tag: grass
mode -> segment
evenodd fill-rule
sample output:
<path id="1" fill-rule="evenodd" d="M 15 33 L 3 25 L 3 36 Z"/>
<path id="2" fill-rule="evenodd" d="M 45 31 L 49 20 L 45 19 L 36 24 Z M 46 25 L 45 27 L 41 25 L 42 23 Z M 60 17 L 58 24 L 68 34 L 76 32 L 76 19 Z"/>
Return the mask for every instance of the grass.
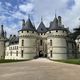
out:
<path id="1" fill-rule="evenodd" d="M 74 64 L 80 65 L 80 59 L 69 59 L 67 60 L 54 60 L 56 61 L 65 63 Z"/>
<path id="2" fill-rule="evenodd" d="M 29 60 L 0 60 L 0 63 L 7 63 L 18 62 L 27 61 Z"/>

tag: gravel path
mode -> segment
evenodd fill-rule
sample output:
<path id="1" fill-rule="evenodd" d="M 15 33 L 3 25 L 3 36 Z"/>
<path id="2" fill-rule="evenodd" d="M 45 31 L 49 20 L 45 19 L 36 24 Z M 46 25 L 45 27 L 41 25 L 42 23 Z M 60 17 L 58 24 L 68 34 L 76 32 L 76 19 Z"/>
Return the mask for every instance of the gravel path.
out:
<path id="1" fill-rule="evenodd" d="M 80 80 L 80 66 L 78 65 L 66 64 L 64 63 L 54 62 L 44 58 L 41 58 L 37 59 L 30 61 L 23 62 L 13 63 L 0 64 L 0 80 Z"/>

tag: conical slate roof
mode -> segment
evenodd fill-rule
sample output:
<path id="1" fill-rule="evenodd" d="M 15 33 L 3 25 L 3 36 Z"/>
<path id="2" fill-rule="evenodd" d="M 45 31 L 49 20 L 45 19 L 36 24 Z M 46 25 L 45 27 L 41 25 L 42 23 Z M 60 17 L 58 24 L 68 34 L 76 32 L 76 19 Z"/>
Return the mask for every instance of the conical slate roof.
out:
<path id="1" fill-rule="evenodd" d="M 44 24 L 42 20 L 37 30 L 37 32 L 42 33 L 48 32 L 47 31 L 47 29 Z"/>
<path id="2" fill-rule="evenodd" d="M 58 28 L 58 19 L 55 17 L 54 19 L 50 24 L 49 30 L 53 30 Z"/>
<path id="3" fill-rule="evenodd" d="M 64 28 L 63 25 L 59 25 L 59 23 L 58 25 L 59 21 L 55 15 L 55 18 L 54 19 L 50 24 L 49 30 L 51 31 L 52 30 L 67 30 L 67 28 Z"/>
<path id="4" fill-rule="evenodd" d="M 22 30 L 25 30 L 36 31 L 36 30 L 32 24 L 31 20 L 30 19 L 29 17 L 28 19 L 24 26 L 22 26 Z"/>

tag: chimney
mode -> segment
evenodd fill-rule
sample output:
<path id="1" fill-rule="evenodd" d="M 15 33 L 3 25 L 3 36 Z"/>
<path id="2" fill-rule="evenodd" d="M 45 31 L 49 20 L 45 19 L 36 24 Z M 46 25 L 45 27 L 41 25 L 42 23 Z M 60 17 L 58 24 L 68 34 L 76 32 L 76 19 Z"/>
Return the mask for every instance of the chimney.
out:
<path id="1" fill-rule="evenodd" d="M 7 35 L 6 31 L 5 30 L 4 36 L 6 39 Z"/>
<path id="2" fill-rule="evenodd" d="M 12 37 L 12 33 L 9 38 L 11 39 Z"/>
<path id="3" fill-rule="evenodd" d="M 13 37 L 16 37 L 16 35 L 13 35 Z"/>
<path id="4" fill-rule="evenodd" d="M 58 16 L 58 25 L 61 26 L 62 24 L 61 16 Z"/>

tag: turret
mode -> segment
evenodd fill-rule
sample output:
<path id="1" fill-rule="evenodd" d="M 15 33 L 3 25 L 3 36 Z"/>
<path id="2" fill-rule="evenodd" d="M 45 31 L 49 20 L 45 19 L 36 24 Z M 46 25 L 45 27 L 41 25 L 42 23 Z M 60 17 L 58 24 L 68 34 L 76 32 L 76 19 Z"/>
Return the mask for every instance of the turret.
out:
<path id="1" fill-rule="evenodd" d="M 0 37 L 4 37 L 4 32 L 3 25 L 1 25 L 0 33 Z"/>
<path id="2" fill-rule="evenodd" d="M 49 30 L 51 31 L 48 32 L 47 43 L 49 43 L 49 45 L 47 47 L 48 56 L 49 58 L 57 60 L 57 59 L 61 60 L 59 59 L 67 59 L 67 46 L 66 37 L 68 34 L 67 33 L 67 29 L 63 27 L 61 22 L 61 18 L 59 15 L 57 19 L 56 15 L 54 19 L 50 24 Z"/>
<path id="3" fill-rule="evenodd" d="M 33 59 L 36 55 L 36 43 L 37 37 L 36 39 L 37 34 L 36 30 L 31 21 L 29 17 L 27 21 L 23 20 L 22 27 L 22 28 L 19 32 L 19 44 L 20 48 L 19 48 L 21 56 L 21 59 Z"/>
<path id="4" fill-rule="evenodd" d="M 0 34 L 0 59 L 4 59 L 5 57 L 5 38 L 4 35 L 5 37 L 4 32 L 3 25 L 1 25 Z"/>

